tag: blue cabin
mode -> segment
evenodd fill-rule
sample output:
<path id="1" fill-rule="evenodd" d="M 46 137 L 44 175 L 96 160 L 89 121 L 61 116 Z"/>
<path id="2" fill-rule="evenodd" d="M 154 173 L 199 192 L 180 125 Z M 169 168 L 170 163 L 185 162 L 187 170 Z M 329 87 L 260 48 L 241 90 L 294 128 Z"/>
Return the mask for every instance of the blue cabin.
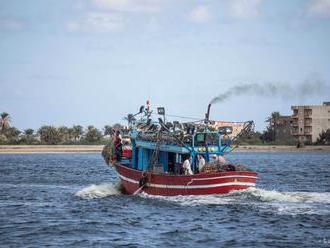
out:
<path id="1" fill-rule="evenodd" d="M 183 162 L 187 157 L 191 157 L 192 164 L 192 168 L 196 173 L 197 167 L 197 155 L 202 155 L 207 162 L 211 159 L 212 155 L 223 155 L 231 150 L 231 139 L 223 139 L 224 134 L 219 131 L 211 131 L 195 132 L 185 135 L 185 141 L 181 143 L 174 139 L 167 139 L 167 137 L 162 137 L 156 141 L 155 133 L 151 134 L 140 133 L 133 129 L 130 134 L 132 149 L 132 156 L 131 163 L 126 165 L 132 168 L 142 171 L 152 170 L 161 173 L 181 174 L 182 172 L 181 166 Z"/>

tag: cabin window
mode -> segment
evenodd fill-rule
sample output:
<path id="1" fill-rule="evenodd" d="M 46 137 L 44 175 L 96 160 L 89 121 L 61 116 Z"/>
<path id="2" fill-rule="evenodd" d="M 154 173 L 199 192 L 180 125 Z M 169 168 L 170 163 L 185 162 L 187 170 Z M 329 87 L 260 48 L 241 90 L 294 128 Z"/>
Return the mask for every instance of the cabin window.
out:
<path id="1" fill-rule="evenodd" d="M 207 143 L 210 145 L 217 145 L 218 143 L 218 135 L 215 133 L 209 133 L 207 136 Z"/>
<path id="2" fill-rule="evenodd" d="M 195 137 L 195 145 L 199 146 L 204 144 L 207 143 L 210 145 L 216 145 L 218 142 L 218 135 L 215 133 L 208 133 L 207 135 L 204 133 L 197 133 Z"/>
<path id="3" fill-rule="evenodd" d="M 203 133 L 198 133 L 196 136 L 196 142 L 199 143 L 204 143 L 205 141 L 205 134 Z"/>

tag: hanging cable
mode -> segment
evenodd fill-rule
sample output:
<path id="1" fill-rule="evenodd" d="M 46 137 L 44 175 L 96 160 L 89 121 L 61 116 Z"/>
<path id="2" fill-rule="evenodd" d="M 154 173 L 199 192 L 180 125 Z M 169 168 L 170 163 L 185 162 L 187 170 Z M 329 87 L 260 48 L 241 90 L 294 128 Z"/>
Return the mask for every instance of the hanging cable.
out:
<path id="1" fill-rule="evenodd" d="M 182 116 L 176 115 L 166 114 L 166 116 L 179 118 L 186 119 L 194 120 L 198 120 L 199 121 L 204 119 L 192 117 Z"/>

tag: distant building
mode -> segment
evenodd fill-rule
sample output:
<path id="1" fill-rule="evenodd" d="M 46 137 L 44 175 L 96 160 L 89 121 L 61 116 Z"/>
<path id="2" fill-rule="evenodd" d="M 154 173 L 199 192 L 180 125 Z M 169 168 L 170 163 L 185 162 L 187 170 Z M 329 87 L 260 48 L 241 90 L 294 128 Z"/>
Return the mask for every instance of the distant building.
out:
<path id="1" fill-rule="evenodd" d="M 244 123 L 240 122 L 234 122 L 218 121 L 214 121 L 214 124 L 211 125 L 216 128 L 229 126 L 233 128 L 232 134 L 229 135 L 229 137 L 234 137 L 238 135 L 244 127 Z"/>
<path id="2" fill-rule="evenodd" d="M 315 142 L 319 136 L 320 133 L 324 130 L 330 129 L 330 102 L 324 102 L 323 105 L 314 105 L 296 106 L 292 106 L 291 108 L 293 112 L 292 119 L 292 135 L 296 137 L 302 137 L 308 142 Z"/>

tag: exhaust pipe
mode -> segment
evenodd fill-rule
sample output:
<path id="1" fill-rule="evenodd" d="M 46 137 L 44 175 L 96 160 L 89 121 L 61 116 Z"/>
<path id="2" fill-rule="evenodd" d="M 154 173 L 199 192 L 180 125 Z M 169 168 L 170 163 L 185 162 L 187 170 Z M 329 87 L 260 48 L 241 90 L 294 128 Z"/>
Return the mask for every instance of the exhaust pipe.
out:
<path id="1" fill-rule="evenodd" d="M 204 120 L 205 124 L 207 124 L 209 123 L 209 116 L 210 114 L 211 102 L 208 106 L 207 111 L 205 115 L 205 122 Z"/>

